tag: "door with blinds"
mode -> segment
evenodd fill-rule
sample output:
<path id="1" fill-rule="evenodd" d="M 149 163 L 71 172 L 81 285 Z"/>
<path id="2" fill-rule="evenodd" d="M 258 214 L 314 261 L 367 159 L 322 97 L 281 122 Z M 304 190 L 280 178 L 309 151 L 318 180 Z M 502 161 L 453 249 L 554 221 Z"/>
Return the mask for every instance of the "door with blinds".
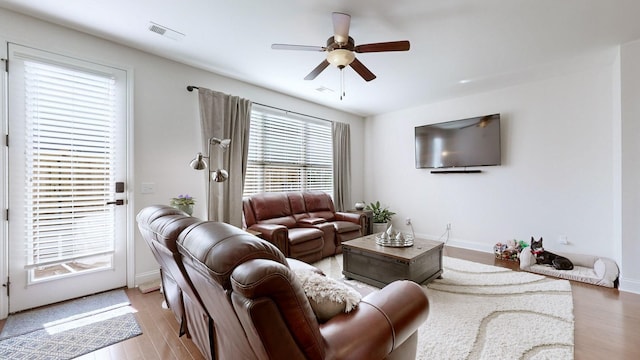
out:
<path id="1" fill-rule="evenodd" d="M 9 110 L 9 311 L 14 312 L 119 287 L 126 286 L 126 208 L 125 204 L 127 103 L 126 71 L 9 43 L 8 103 Z"/>

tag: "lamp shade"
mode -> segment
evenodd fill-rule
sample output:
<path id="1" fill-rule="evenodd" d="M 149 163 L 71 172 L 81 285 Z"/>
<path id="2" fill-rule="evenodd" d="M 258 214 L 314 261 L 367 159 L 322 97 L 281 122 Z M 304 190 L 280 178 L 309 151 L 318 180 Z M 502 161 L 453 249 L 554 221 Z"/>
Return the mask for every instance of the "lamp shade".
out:
<path id="1" fill-rule="evenodd" d="M 213 180 L 215 182 L 223 182 L 227 180 L 228 178 L 228 173 L 226 170 L 222 169 L 215 169 L 217 170 L 211 172 L 211 180 Z"/>
<path id="2" fill-rule="evenodd" d="M 217 145 L 222 149 L 227 149 L 229 146 L 231 142 L 231 139 L 220 139 L 213 137 L 209 139 L 210 146 L 211 145 Z"/>
<path id="3" fill-rule="evenodd" d="M 203 154 L 199 152 L 198 152 L 196 156 L 190 163 L 190 167 L 196 170 L 203 170 L 207 168 L 207 163 L 203 160 L 204 158 Z"/>

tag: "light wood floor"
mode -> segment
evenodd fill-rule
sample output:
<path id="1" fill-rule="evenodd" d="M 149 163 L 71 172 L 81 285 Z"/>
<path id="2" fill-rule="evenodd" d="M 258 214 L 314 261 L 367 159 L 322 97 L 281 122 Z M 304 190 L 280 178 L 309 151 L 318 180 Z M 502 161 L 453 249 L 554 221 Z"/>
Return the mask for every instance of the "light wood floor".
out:
<path id="1" fill-rule="evenodd" d="M 613 289 L 572 282 L 575 322 L 575 359 L 598 359 L 615 360 L 640 359 L 640 295 L 623 292 Z M 143 331 L 142 335 L 91 353 L 78 358 L 84 360 L 101 360 L 105 359 L 122 360 L 142 359 L 157 360 L 179 359 L 180 360 L 203 359 L 195 345 L 187 338 L 177 336 L 177 323 L 171 311 L 161 308 L 162 295 L 157 291 L 143 294 L 136 289 L 127 289 L 126 292 L 134 308 L 138 311 L 136 315 Z M 490 254 L 455 248 L 446 247 L 444 255 L 518 270 L 518 264 L 513 262 L 497 260 Z M 514 341 L 528 334 L 514 334 Z M 0 328 L 4 325 L 4 321 L 0 321 Z"/>

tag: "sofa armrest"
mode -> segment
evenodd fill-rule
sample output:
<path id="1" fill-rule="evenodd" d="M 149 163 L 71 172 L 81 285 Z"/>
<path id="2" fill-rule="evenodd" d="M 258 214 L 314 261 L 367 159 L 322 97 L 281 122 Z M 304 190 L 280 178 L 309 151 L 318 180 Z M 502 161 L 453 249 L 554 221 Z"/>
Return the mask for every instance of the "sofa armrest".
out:
<path id="1" fill-rule="evenodd" d="M 380 359 L 385 358 L 395 349 L 401 346 L 426 320 L 429 309 L 428 299 L 422 288 L 414 282 L 403 280 L 392 282 L 382 289 L 363 298 L 356 309 L 348 313 L 338 315 L 321 325 L 320 330 L 326 344 L 327 358 L 372 359 Z"/>
<path id="2" fill-rule="evenodd" d="M 276 246 L 285 256 L 289 256 L 288 230 L 286 226 L 277 224 L 255 224 L 247 228 L 249 230 L 257 231 L 261 233 L 260 237 L 270 242 Z"/>
<path id="3" fill-rule="evenodd" d="M 360 213 L 358 213 L 336 212 L 335 215 L 335 219 L 339 221 L 348 221 L 353 223 L 360 224 L 364 230 L 365 218 L 366 220 L 366 218 L 364 214 Z"/>
<path id="4" fill-rule="evenodd" d="M 303 227 L 307 227 L 320 224 L 326 222 L 326 219 L 322 218 L 302 218 L 297 221 L 297 224 Z"/>
<path id="5" fill-rule="evenodd" d="M 314 224 L 311 224 L 307 222 L 298 222 L 296 225 L 301 228 L 315 228 L 323 231 L 323 239 L 325 242 L 329 241 L 335 243 L 335 228 L 333 224 L 325 221 Z"/>

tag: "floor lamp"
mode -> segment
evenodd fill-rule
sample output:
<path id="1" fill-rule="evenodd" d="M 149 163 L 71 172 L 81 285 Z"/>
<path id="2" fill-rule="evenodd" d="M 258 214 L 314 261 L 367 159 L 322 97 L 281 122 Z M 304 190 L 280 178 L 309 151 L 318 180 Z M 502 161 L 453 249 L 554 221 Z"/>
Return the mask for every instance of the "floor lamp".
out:
<path id="1" fill-rule="evenodd" d="M 207 179 L 208 179 L 206 193 L 207 215 L 207 219 L 210 220 L 209 212 L 210 210 L 210 201 L 211 181 L 218 182 L 225 182 L 228 178 L 228 173 L 225 169 L 216 168 L 216 170 L 211 170 L 212 146 L 217 146 L 224 151 L 229 147 L 231 140 L 229 139 L 219 139 L 215 137 L 212 137 L 208 139 L 207 153 L 206 157 L 200 152 L 197 153 L 195 158 L 190 163 L 190 167 L 196 170 L 201 170 L 208 169 L 209 173 Z M 203 160 L 207 158 L 207 161 Z"/>

